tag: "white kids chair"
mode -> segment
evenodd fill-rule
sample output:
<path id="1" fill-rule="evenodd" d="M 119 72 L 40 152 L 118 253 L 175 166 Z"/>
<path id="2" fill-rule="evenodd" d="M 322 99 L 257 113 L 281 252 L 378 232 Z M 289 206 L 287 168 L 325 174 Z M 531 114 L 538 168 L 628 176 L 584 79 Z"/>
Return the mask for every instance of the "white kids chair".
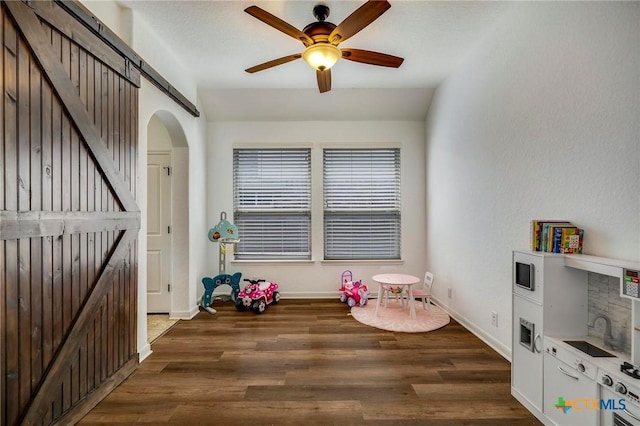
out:
<path id="1" fill-rule="evenodd" d="M 422 300 L 423 309 L 427 310 L 431 313 L 431 293 L 434 277 L 431 272 L 426 272 L 422 286 L 411 290 L 414 298 L 421 298 Z"/>

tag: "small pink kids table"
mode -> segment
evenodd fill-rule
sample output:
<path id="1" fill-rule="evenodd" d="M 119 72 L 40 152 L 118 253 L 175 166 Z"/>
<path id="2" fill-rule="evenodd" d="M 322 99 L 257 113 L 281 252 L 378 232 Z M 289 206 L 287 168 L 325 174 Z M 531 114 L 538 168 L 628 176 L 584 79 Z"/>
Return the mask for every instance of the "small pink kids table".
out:
<path id="1" fill-rule="evenodd" d="M 378 312 L 380 307 L 383 291 L 383 285 L 400 286 L 406 286 L 408 289 L 410 313 L 410 318 L 415 319 L 416 317 L 414 301 L 412 290 L 412 285 L 416 284 L 420 282 L 420 278 L 411 275 L 391 273 L 379 274 L 372 277 L 373 280 L 377 282 L 379 286 L 376 309 L 375 316 L 378 316 Z"/>

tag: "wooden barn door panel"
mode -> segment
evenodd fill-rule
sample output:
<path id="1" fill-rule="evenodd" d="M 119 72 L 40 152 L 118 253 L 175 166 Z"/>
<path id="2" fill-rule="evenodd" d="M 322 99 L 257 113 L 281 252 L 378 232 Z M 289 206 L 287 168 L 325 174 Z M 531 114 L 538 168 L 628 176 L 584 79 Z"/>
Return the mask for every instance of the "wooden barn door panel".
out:
<path id="1" fill-rule="evenodd" d="M 1 76 L 0 129 L 4 148 L 0 156 L 0 305 L 0 425 L 74 423 L 137 367 L 137 243 L 140 215 L 135 199 L 137 148 L 137 75 L 126 62 L 97 40 L 52 2 L 14 2 L 3 2 L 0 11 Z"/>

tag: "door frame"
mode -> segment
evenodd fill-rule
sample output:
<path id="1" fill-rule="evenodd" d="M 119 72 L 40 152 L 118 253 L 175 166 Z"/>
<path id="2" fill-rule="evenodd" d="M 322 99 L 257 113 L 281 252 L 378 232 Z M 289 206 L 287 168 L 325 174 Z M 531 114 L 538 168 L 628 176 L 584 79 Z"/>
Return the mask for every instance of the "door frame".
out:
<path id="1" fill-rule="evenodd" d="M 140 126 L 147 131 L 141 136 L 145 139 L 145 154 L 140 156 L 144 158 L 145 186 L 146 192 L 146 176 L 147 154 L 171 151 L 173 168 L 171 173 L 172 195 L 172 245 L 173 251 L 171 260 L 172 264 L 171 269 L 171 306 L 170 317 L 176 319 L 191 319 L 198 311 L 191 300 L 192 287 L 197 286 L 190 281 L 190 201 L 189 174 L 190 148 L 183 128 L 173 112 L 160 109 L 149 115 Z M 155 146 L 150 145 L 149 124 L 154 116 L 159 119 L 165 128 L 171 145 Z M 147 314 L 146 293 L 146 287 L 144 293 L 144 309 L 141 302 L 141 313 Z M 145 236 L 144 256 L 146 257 L 146 233 Z M 146 274 L 146 258 L 142 273 Z M 144 210 L 145 228 L 147 212 Z M 145 201 L 143 208 L 147 209 Z"/>
<path id="2" fill-rule="evenodd" d="M 148 159 L 149 155 L 169 155 L 170 173 L 171 179 L 169 179 L 170 191 L 171 195 L 169 208 L 171 217 L 170 224 L 171 230 L 169 238 L 170 240 L 169 248 L 170 252 L 169 260 L 170 260 L 168 281 L 171 286 L 171 290 L 169 292 L 169 297 L 167 313 L 171 316 L 173 304 L 174 274 L 174 264 L 175 260 L 174 251 L 174 238 L 173 213 L 176 208 L 174 201 L 174 184 L 173 171 L 174 167 L 173 156 L 173 150 L 163 150 L 154 149 L 150 150 L 147 150 L 146 157 L 147 155 L 147 169 L 149 164 Z M 148 224 L 149 211 L 146 211 L 147 222 Z M 149 181 L 147 177 L 147 191 L 149 186 Z M 147 313 L 149 313 L 148 305 L 148 298 L 147 301 Z M 147 242 L 147 254 L 149 251 L 149 247 Z M 148 289 L 148 273 L 147 275 L 147 291 Z M 148 239 L 147 235 L 143 236 Z"/>

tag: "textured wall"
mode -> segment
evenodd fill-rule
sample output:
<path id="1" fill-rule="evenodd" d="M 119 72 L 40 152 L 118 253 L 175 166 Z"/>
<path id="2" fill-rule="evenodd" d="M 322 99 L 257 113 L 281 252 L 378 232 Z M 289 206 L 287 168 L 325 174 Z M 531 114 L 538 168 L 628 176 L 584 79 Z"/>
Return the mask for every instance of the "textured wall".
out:
<path id="1" fill-rule="evenodd" d="M 210 166 L 207 180 L 212 183 L 207 192 L 209 224 L 213 227 L 219 220 L 220 212 L 226 210 L 228 217 L 233 217 L 232 153 L 234 145 L 239 144 L 267 147 L 312 147 L 312 261 L 284 262 L 261 262 L 241 261 L 231 262 L 227 271 L 241 271 L 245 277 L 261 277 L 278 283 L 283 297 L 337 297 L 341 273 L 347 269 L 351 270 L 355 279 L 361 279 L 371 287 L 372 292 L 377 292 L 377 286 L 370 280 L 373 275 L 384 272 L 403 272 L 423 278 L 425 271 L 424 237 L 425 232 L 424 141 L 424 127 L 422 122 L 209 122 L 209 141 L 215 149 L 210 150 L 207 162 Z M 322 146 L 335 147 L 356 147 L 401 146 L 402 261 L 323 261 Z M 218 244 L 208 243 L 207 251 L 211 259 L 218 259 Z M 209 262 L 210 277 L 217 274 L 217 264 Z"/>
<path id="2" fill-rule="evenodd" d="M 511 346 L 511 250 L 529 247 L 529 222 L 533 219 L 546 218 L 571 220 L 585 229 L 585 253 L 637 261 L 640 254 L 640 181 L 638 177 L 640 96 L 640 4 L 636 2 L 523 2 L 517 4 L 492 32 L 482 39 L 453 74 L 441 84 L 434 98 L 427 124 L 427 265 L 438 277 L 435 293 L 438 300 L 447 305 L 478 333 L 508 354 Z M 491 325 L 491 311 L 499 312 L 499 328 Z M 454 297 L 446 297 L 449 286 Z"/>

